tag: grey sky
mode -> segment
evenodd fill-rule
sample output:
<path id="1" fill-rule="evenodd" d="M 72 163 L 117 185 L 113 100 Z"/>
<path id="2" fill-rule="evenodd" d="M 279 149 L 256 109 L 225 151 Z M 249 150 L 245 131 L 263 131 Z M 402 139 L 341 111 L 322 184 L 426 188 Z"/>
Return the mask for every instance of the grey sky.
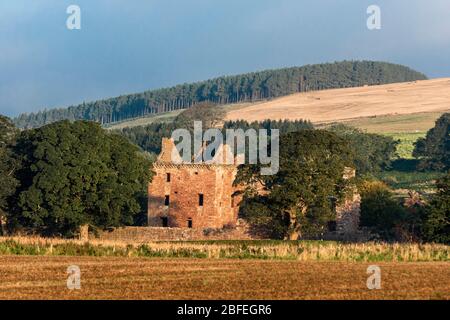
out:
<path id="1" fill-rule="evenodd" d="M 0 4 L 0 113 L 12 116 L 45 108 L 64 106 L 92 100 L 210 78 L 217 76 L 273 68 L 350 59 L 383 60 L 407 65 L 432 77 L 450 77 L 450 0 L 179 0 L 39 0 L 3 0 Z M 366 8 L 372 4 L 378 4 L 382 10 L 382 30 L 369 31 L 366 26 Z M 66 9 L 71 3 L 81 6 L 81 30 L 67 30 L 66 25 Z"/>

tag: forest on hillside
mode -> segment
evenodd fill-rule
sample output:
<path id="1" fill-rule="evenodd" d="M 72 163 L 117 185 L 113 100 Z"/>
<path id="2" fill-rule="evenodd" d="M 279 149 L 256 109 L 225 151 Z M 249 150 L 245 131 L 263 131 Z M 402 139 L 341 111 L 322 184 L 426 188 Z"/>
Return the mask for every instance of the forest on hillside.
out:
<path id="1" fill-rule="evenodd" d="M 427 79 L 425 75 L 404 66 L 383 62 L 361 61 L 346 61 L 332 63 L 311 65 L 250 73 L 233 76 L 225 76 L 205 81 L 179 85 L 169 88 L 146 91 L 142 93 L 126 95 L 68 107 L 40 111 L 36 113 L 22 114 L 13 121 L 18 128 L 32 128 L 62 120 L 90 120 L 105 124 L 117 122 L 128 119 L 142 117 L 153 114 L 188 108 L 200 102 L 206 101 L 221 104 L 248 102 L 279 97 L 299 92 L 337 88 L 341 88 L 402 82 Z"/>

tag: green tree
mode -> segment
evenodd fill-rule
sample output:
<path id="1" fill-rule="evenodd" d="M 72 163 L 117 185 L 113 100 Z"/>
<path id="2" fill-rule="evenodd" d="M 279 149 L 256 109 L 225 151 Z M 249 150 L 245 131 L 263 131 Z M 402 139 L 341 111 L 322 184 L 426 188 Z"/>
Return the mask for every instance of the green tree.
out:
<path id="1" fill-rule="evenodd" d="M 346 166 L 350 166 L 352 155 L 348 144 L 341 138 L 330 132 L 321 130 L 304 130 L 280 136 L 280 171 L 274 176 L 260 176 L 258 166 L 242 166 L 239 171 L 236 184 L 245 183 L 253 187 L 246 190 L 243 215 L 256 219 L 270 221 L 275 236 L 293 240 L 305 236 L 317 236 L 326 231 L 328 222 L 335 220 L 332 204 L 332 198 L 339 202 L 344 200 L 349 189 L 350 180 L 344 179 L 344 170 Z M 259 188 L 261 192 L 255 192 Z"/>
<path id="2" fill-rule="evenodd" d="M 0 192 L 0 234 L 3 234 L 3 223 L 6 213 L 8 210 L 7 200 L 15 191 L 18 185 L 18 181 L 15 177 L 15 171 L 19 168 L 19 163 L 11 151 L 11 149 L 18 131 L 7 117 L 0 115 Z"/>
<path id="3" fill-rule="evenodd" d="M 416 157 L 422 160 L 419 166 L 422 169 L 429 169 L 445 171 L 450 169 L 450 113 L 444 113 L 436 122 L 435 127 L 429 130 L 425 138 L 421 138 L 416 142 L 413 154 Z"/>
<path id="4" fill-rule="evenodd" d="M 424 220 L 423 233 L 425 240 L 450 244 L 450 172 L 436 183 L 437 189 L 437 193 L 433 196 L 431 201 L 426 210 L 426 216 Z"/>
<path id="5" fill-rule="evenodd" d="M 337 124 L 332 126 L 328 129 L 346 140 L 352 146 L 358 146 L 354 148 L 354 161 L 357 173 L 360 175 L 367 173 L 373 173 L 389 167 L 393 158 L 396 156 L 396 149 L 399 142 L 390 137 L 370 133 L 366 133 L 358 129 L 341 124 Z"/>
<path id="6" fill-rule="evenodd" d="M 16 175 L 22 183 L 15 197 L 16 208 L 8 215 L 8 221 L 11 228 L 16 229 L 23 227 L 32 229 L 43 234 L 71 236 L 77 233 L 80 226 L 88 224 L 93 227 L 104 228 L 132 224 L 135 216 L 141 211 L 139 200 L 146 187 L 149 180 L 150 165 L 147 159 L 140 155 L 138 148 L 122 137 L 103 130 L 100 125 L 92 122 L 78 121 L 73 123 L 62 121 L 41 128 L 23 132 L 18 139 L 15 151 L 23 160 L 23 165 Z"/>
<path id="7" fill-rule="evenodd" d="M 391 239 L 395 237 L 395 226 L 399 223 L 404 220 L 405 214 L 405 210 L 398 201 L 394 199 L 392 191 L 382 182 L 378 181 L 365 181 L 359 188 L 361 195 L 361 208 L 360 225 L 368 228 L 386 239 Z"/>

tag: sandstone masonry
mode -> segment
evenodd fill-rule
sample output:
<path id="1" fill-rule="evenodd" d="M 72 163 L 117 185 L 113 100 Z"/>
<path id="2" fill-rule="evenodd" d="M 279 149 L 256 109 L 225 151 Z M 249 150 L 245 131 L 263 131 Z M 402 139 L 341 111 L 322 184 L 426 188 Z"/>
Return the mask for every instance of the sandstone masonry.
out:
<path id="1" fill-rule="evenodd" d="M 238 217 L 238 205 L 233 198 L 234 191 L 233 182 L 237 173 L 237 166 L 233 165 L 213 164 L 206 164 L 174 163 L 172 156 L 176 150 L 173 140 L 164 138 L 161 153 L 153 167 L 154 177 L 148 189 L 148 225 L 154 227 L 191 228 L 197 229 L 214 228 L 219 228 L 236 225 Z M 216 156 L 223 156 L 228 150 L 223 145 Z"/>

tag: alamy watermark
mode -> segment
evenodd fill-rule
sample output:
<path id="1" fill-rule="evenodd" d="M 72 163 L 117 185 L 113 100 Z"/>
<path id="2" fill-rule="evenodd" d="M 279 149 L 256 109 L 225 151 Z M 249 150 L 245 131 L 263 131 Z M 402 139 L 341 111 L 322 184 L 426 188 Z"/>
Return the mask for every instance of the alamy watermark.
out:
<path id="1" fill-rule="evenodd" d="M 367 268 L 367 273 L 369 276 L 366 283 L 368 289 L 371 290 L 377 289 L 381 289 L 381 270 L 379 266 L 375 265 L 372 265 Z"/>
<path id="2" fill-rule="evenodd" d="M 172 151 L 171 158 L 172 162 L 178 164 L 184 163 L 209 164 L 233 164 L 237 165 L 246 164 L 261 164 L 261 175 L 275 175 L 279 169 L 279 129 L 270 129 L 270 136 L 267 129 L 259 129 L 258 132 L 254 129 L 249 129 L 245 131 L 242 129 L 225 129 L 225 139 L 221 130 L 215 128 L 209 129 L 203 132 L 201 121 L 195 121 L 194 124 L 193 140 L 189 130 L 185 129 L 178 129 L 172 132 L 172 138 L 176 144 L 176 148 Z M 194 153 L 191 151 L 193 146 Z"/>
<path id="3" fill-rule="evenodd" d="M 370 5 L 367 9 L 367 14 L 370 15 L 367 20 L 367 28 L 370 30 L 380 30 L 381 28 L 381 8 L 377 5 Z"/>
<path id="4" fill-rule="evenodd" d="M 78 265 L 72 265 L 67 268 L 67 272 L 69 275 L 66 282 L 68 290 L 80 290 L 81 288 L 81 271 Z"/>
<path id="5" fill-rule="evenodd" d="M 81 28 L 81 8 L 77 5 L 71 5 L 67 7 L 66 12 L 69 16 L 66 21 L 66 25 L 67 29 L 72 30 L 80 30 Z"/>

